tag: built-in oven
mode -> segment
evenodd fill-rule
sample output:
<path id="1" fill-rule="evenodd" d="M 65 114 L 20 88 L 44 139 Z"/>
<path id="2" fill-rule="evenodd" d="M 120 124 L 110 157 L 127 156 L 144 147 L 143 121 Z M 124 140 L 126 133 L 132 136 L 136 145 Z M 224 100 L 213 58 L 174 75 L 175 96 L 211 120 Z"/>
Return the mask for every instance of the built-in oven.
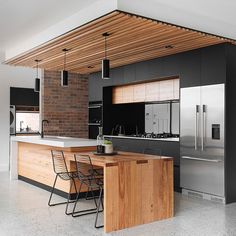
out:
<path id="1" fill-rule="evenodd" d="M 90 102 L 88 107 L 89 113 L 89 121 L 88 125 L 89 131 L 89 138 L 91 139 L 95 139 L 97 137 L 98 133 L 98 127 L 101 126 L 102 126 L 102 103 L 101 101 L 97 101 L 95 102 Z"/>

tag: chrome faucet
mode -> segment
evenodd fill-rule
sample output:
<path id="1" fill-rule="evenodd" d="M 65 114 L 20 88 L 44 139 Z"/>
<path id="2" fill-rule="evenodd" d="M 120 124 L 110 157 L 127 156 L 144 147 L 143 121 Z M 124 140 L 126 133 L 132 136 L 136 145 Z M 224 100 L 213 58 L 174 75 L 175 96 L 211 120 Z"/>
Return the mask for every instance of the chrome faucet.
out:
<path id="1" fill-rule="evenodd" d="M 47 123 L 48 125 L 49 121 L 47 120 L 42 120 L 41 129 L 41 138 L 44 138 L 44 123 Z"/>

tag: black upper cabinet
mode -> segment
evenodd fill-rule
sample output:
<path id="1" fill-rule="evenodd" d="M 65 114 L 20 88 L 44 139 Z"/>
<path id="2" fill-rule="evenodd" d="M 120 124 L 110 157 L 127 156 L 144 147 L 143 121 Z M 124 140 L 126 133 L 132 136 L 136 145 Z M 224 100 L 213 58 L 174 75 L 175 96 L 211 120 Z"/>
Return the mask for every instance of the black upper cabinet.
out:
<path id="1" fill-rule="evenodd" d="M 89 80 L 89 101 L 98 101 L 102 100 L 102 84 L 101 73 L 94 73 L 90 75 Z"/>
<path id="2" fill-rule="evenodd" d="M 150 60 L 148 64 L 149 76 L 149 78 L 150 80 L 155 79 L 162 77 L 163 77 L 164 72 L 163 65 L 163 58 L 159 58 L 151 60 Z"/>
<path id="3" fill-rule="evenodd" d="M 209 85 L 214 84 L 225 83 L 226 79 L 226 44 L 222 44 L 214 46 L 213 46 L 202 49 L 201 54 L 201 85 Z"/>
<path id="4" fill-rule="evenodd" d="M 149 61 L 144 61 L 146 62 L 140 62 L 135 64 L 135 81 L 141 81 L 150 79 L 149 72 L 149 65 L 148 67 Z"/>
<path id="5" fill-rule="evenodd" d="M 11 87 L 10 90 L 10 103 L 11 105 L 20 106 L 33 106 L 38 107 L 39 105 L 39 93 L 34 91 L 34 89 L 25 88 Z"/>
<path id="6" fill-rule="evenodd" d="M 119 85 L 124 84 L 124 67 L 120 67 L 112 69 L 110 74 L 111 78 L 110 80 L 111 84 L 109 85 Z"/>
<path id="7" fill-rule="evenodd" d="M 102 81 L 100 73 L 95 73 L 90 76 L 89 91 L 89 97 L 90 101 L 102 100 L 102 87 L 107 86 L 112 86 L 140 81 L 144 81 L 148 80 L 174 76 L 180 76 L 180 88 L 223 83 L 226 81 L 226 43 L 203 48 L 177 54 L 142 62 L 132 64 L 117 68 L 111 70 L 111 79 L 108 81 Z"/>
<path id="8" fill-rule="evenodd" d="M 124 79 L 123 77 L 124 84 L 128 83 L 133 82 L 135 81 L 135 77 L 136 71 L 135 72 L 136 67 L 135 64 L 129 64 L 131 65 L 127 65 L 123 67 L 124 69 Z"/>
<path id="9" fill-rule="evenodd" d="M 201 51 L 199 50 L 195 50 L 193 51 L 187 52 L 180 54 L 178 59 L 180 64 L 180 75 L 179 73 L 180 79 L 180 88 L 187 87 L 199 86 L 201 82 Z"/>

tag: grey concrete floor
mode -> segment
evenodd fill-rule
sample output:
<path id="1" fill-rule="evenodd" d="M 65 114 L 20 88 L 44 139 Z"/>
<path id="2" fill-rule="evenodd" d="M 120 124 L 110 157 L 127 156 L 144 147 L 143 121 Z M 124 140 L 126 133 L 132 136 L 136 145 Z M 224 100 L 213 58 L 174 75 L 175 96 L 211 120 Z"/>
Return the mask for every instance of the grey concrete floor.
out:
<path id="1" fill-rule="evenodd" d="M 236 236 L 236 204 L 231 204 L 226 206 L 200 199 L 188 198 L 177 193 L 175 195 L 175 217 L 171 219 L 160 221 L 107 234 L 103 233 L 103 229 L 97 229 L 93 228 L 95 215 L 90 215 L 77 218 L 73 218 L 64 214 L 64 206 L 47 207 L 49 192 L 43 190 L 21 181 L 9 181 L 8 173 L 0 173 L 0 236 L 67 236 L 71 235 L 82 236 L 104 235 L 125 236 L 204 236 Z M 80 204 L 84 206 L 89 203 L 84 201 Z"/>

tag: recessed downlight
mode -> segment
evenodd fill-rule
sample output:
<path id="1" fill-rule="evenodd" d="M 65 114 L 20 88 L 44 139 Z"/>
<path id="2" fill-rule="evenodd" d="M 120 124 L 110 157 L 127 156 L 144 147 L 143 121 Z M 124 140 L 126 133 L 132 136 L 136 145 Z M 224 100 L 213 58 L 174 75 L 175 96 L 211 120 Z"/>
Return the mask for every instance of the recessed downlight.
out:
<path id="1" fill-rule="evenodd" d="M 174 48 L 173 45 L 166 45 L 165 48 L 168 49 L 173 49 Z"/>

